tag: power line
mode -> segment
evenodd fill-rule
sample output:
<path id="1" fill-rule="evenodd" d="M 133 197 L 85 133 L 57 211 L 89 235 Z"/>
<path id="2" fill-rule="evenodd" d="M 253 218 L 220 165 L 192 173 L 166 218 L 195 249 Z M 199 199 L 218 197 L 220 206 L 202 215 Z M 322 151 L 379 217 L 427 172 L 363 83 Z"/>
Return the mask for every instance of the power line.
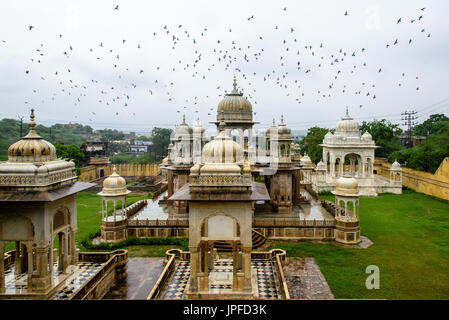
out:
<path id="1" fill-rule="evenodd" d="M 404 116 L 404 117 L 401 119 L 405 121 L 403 124 L 407 126 L 408 126 L 408 140 L 407 147 L 411 148 L 412 146 L 412 142 L 411 131 L 412 125 L 416 124 L 417 123 L 413 121 L 418 117 L 415 117 L 415 114 L 417 114 L 417 111 L 414 110 L 410 111 L 406 111 L 400 114 Z"/>

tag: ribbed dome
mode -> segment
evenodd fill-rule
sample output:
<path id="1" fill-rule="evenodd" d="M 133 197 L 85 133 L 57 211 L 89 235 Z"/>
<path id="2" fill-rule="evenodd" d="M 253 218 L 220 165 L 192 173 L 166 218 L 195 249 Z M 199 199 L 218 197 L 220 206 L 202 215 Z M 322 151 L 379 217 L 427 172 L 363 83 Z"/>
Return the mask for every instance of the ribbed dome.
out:
<path id="1" fill-rule="evenodd" d="M 175 128 L 175 137 L 177 136 L 189 134 L 192 134 L 193 130 L 191 126 L 188 125 L 185 121 L 185 115 L 183 115 L 183 119 L 182 123 Z"/>
<path id="2" fill-rule="evenodd" d="M 334 192 L 332 192 L 336 195 L 347 196 L 357 196 L 358 194 L 358 181 L 354 178 L 349 175 L 345 175 L 337 179 L 336 184 L 336 188 Z"/>
<path id="3" fill-rule="evenodd" d="M 218 105 L 217 114 L 217 121 L 247 121 L 252 122 L 252 105 L 247 99 L 243 97 L 243 94 L 237 91 L 237 86 L 235 76 L 234 78 L 233 91 L 230 93 L 225 95 L 225 98 L 220 101 Z"/>
<path id="4" fill-rule="evenodd" d="M 237 143 L 232 140 L 229 136 L 228 137 L 223 129 L 213 140 L 209 142 L 203 147 L 202 154 L 202 163 L 236 163 L 242 161 L 243 150 L 241 146 Z"/>
<path id="5" fill-rule="evenodd" d="M 26 162 L 39 163 L 57 160 L 56 154 L 56 150 L 53 144 L 45 140 L 35 132 L 34 127 L 37 125 L 34 121 L 34 108 L 31 111 L 30 121 L 29 125 L 30 129 L 27 135 L 25 136 L 19 141 L 11 145 L 8 149 L 8 162 Z"/>
<path id="6" fill-rule="evenodd" d="M 279 125 L 278 126 L 278 134 L 281 135 L 291 135 L 291 129 L 285 125 L 283 119 L 283 115 L 281 115 L 281 121 Z"/>
<path id="7" fill-rule="evenodd" d="M 126 185 L 126 181 L 124 178 L 117 174 L 115 165 L 114 165 L 112 174 L 104 180 L 103 185 L 102 191 L 98 194 L 104 196 L 113 196 L 124 195 L 129 193 L 132 191 L 127 190 Z"/>
<path id="8" fill-rule="evenodd" d="M 346 111 L 346 115 L 337 123 L 336 130 L 336 132 L 349 133 L 349 132 L 354 133 L 358 135 L 360 135 L 359 125 L 358 124 L 353 118 L 349 116 L 348 109 L 347 107 Z"/>

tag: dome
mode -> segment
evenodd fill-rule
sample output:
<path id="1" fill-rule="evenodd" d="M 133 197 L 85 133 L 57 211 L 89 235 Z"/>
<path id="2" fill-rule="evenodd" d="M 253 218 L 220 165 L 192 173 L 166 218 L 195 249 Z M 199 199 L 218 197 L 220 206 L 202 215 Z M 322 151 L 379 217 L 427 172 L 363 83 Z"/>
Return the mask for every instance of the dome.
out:
<path id="1" fill-rule="evenodd" d="M 396 161 L 398 160 L 395 160 L 392 165 L 391 168 L 391 170 L 402 170 L 401 165 Z"/>
<path id="2" fill-rule="evenodd" d="M 328 138 L 332 138 L 333 136 L 333 135 L 329 130 L 324 137 L 325 139 Z"/>
<path id="3" fill-rule="evenodd" d="M 185 115 L 184 113 L 182 123 L 175 128 L 175 138 L 180 136 L 188 134 L 188 135 L 192 134 L 193 130 L 185 121 Z"/>
<path id="4" fill-rule="evenodd" d="M 237 91 L 237 86 L 235 76 L 234 78 L 233 91 L 230 93 L 225 95 L 225 97 L 219 102 L 217 110 L 217 121 L 243 121 L 252 122 L 252 105 L 247 99 L 243 97 L 243 94 Z"/>
<path id="5" fill-rule="evenodd" d="M 291 135 L 291 129 L 287 127 L 284 123 L 283 119 L 283 115 L 281 115 L 281 121 L 279 125 L 278 126 L 278 134 L 281 135 Z"/>
<path id="6" fill-rule="evenodd" d="M 336 128 L 336 132 L 349 133 L 356 133 L 359 137 L 360 133 L 359 126 L 357 122 L 351 117 L 350 117 L 348 112 L 348 108 L 346 108 L 346 114 L 337 124 Z"/>
<path id="7" fill-rule="evenodd" d="M 300 160 L 300 162 L 301 166 L 305 167 L 308 166 L 312 166 L 313 163 L 312 162 L 310 158 L 306 153 Z"/>
<path id="8" fill-rule="evenodd" d="M 56 151 L 54 145 L 49 142 L 45 140 L 35 132 L 34 127 L 37 125 L 34 121 L 34 109 L 31 110 L 30 122 L 29 125 L 30 129 L 27 135 L 17 142 L 11 145 L 8 149 L 8 162 L 23 162 L 40 163 L 57 160 Z"/>
<path id="9" fill-rule="evenodd" d="M 361 138 L 362 138 L 362 140 L 366 141 L 370 141 L 372 140 L 372 136 L 368 131 L 364 133 Z"/>
<path id="10" fill-rule="evenodd" d="M 354 178 L 349 175 L 344 175 L 337 179 L 336 184 L 336 189 L 332 192 L 336 195 L 345 196 L 358 196 L 358 181 Z"/>
<path id="11" fill-rule="evenodd" d="M 125 195 L 131 192 L 132 191 L 127 190 L 126 185 L 126 181 L 124 178 L 117 174 L 115 165 L 114 165 L 112 174 L 104 180 L 103 185 L 102 191 L 98 195 L 105 196 L 116 196 Z"/>
<path id="12" fill-rule="evenodd" d="M 211 141 L 206 144 L 203 148 L 202 153 L 202 163 L 237 163 L 242 161 L 243 150 L 241 146 L 237 143 L 233 141 L 230 137 L 226 135 L 225 130 L 221 130 L 219 134 Z M 223 129 L 224 122 L 221 122 L 220 125 L 221 129 Z"/>
<path id="13" fill-rule="evenodd" d="M 326 165 L 323 161 L 321 161 L 317 164 L 316 169 L 316 171 L 325 171 L 327 170 Z"/>

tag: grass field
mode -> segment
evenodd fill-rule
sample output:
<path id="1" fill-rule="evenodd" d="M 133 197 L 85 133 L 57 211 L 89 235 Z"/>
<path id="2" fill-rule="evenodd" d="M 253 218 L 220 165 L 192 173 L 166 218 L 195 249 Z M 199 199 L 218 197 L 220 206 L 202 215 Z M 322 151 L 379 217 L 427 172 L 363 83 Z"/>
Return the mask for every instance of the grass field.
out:
<path id="1" fill-rule="evenodd" d="M 273 247 L 285 249 L 288 256 L 311 257 L 315 258 L 333 293 L 336 298 L 416 299 L 449 299 L 449 206 L 447 202 L 405 189 L 402 195 L 385 194 L 375 198 L 360 198 L 360 215 L 361 235 L 368 237 L 375 243 L 367 249 L 351 248 L 343 248 L 331 243 L 326 244 L 310 243 L 278 243 Z M 365 280 L 369 275 L 365 271 L 368 265 L 377 265 L 380 270 L 380 289 L 367 290 L 365 286 Z M 322 196 L 323 199 L 333 200 L 333 196 Z"/>

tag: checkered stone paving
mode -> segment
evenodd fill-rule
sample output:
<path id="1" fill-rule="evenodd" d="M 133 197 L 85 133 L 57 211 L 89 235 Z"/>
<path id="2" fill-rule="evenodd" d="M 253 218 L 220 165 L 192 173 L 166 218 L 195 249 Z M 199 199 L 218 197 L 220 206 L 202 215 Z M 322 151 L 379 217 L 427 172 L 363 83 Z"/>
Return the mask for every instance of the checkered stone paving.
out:
<path id="1" fill-rule="evenodd" d="M 65 279 L 66 285 L 60 291 L 53 296 L 53 300 L 58 300 L 67 299 L 88 280 L 102 267 L 103 263 L 93 262 L 80 262 L 76 265 L 78 266 L 73 275 L 66 280 Z"/>
<path id="2" fill-rule="evenodd" d="M 273 266 L 270 261 L 252 261 L 252 273 L 256 275 L 258 297 L 262 299 L 277 299 L 279 296 L 274 275 Z M 161 299 L 186 299 L 185 289 L 190 276 L 190 264 L 187 260 L 178 262 L 173 275 Z M 220 275 L 225 278 L 229 274 L 232 283 L 232 274 L 233 270 L 232 260 L 222 259 L 214 263 L 214 268 L 210 273 L 210 278 L 215 278 Z M 218 281 L 211 281 L 209 289 L 232 290 L 232 284 L 226 283 L 221 283 Z"/>
<path id="3" fill-rule="evenodd" d="M 163 299 L 187 299 L 184 293 L 189 277 L 190 279 L 190 264 L 187 260 L 178 262 L 172 278 L 169 283 L 167 288 L 163 296 Z"/>
<path id="4" fill-rule="evenodd" d="M 66 299 L 79 288 L 102 267 L 103 263 L 91 262 L 79 262 L 73 274 L 72 274 L 65 280 L 66 284 L 52 299 Z M 22 273 L 18 275 L 14 275 L 15 267 L 13 264 L 8 270 L 5 270 L 5 293 L 9 294 L 26 293 L 28 286 L 27 280 L 28 276 L 27 273 Z M 62 272 L 58 270 L 58 264 L 57 261 L 54 265 L 53 280 L 54 285 L 58 283 L 58 279 Z"/>

